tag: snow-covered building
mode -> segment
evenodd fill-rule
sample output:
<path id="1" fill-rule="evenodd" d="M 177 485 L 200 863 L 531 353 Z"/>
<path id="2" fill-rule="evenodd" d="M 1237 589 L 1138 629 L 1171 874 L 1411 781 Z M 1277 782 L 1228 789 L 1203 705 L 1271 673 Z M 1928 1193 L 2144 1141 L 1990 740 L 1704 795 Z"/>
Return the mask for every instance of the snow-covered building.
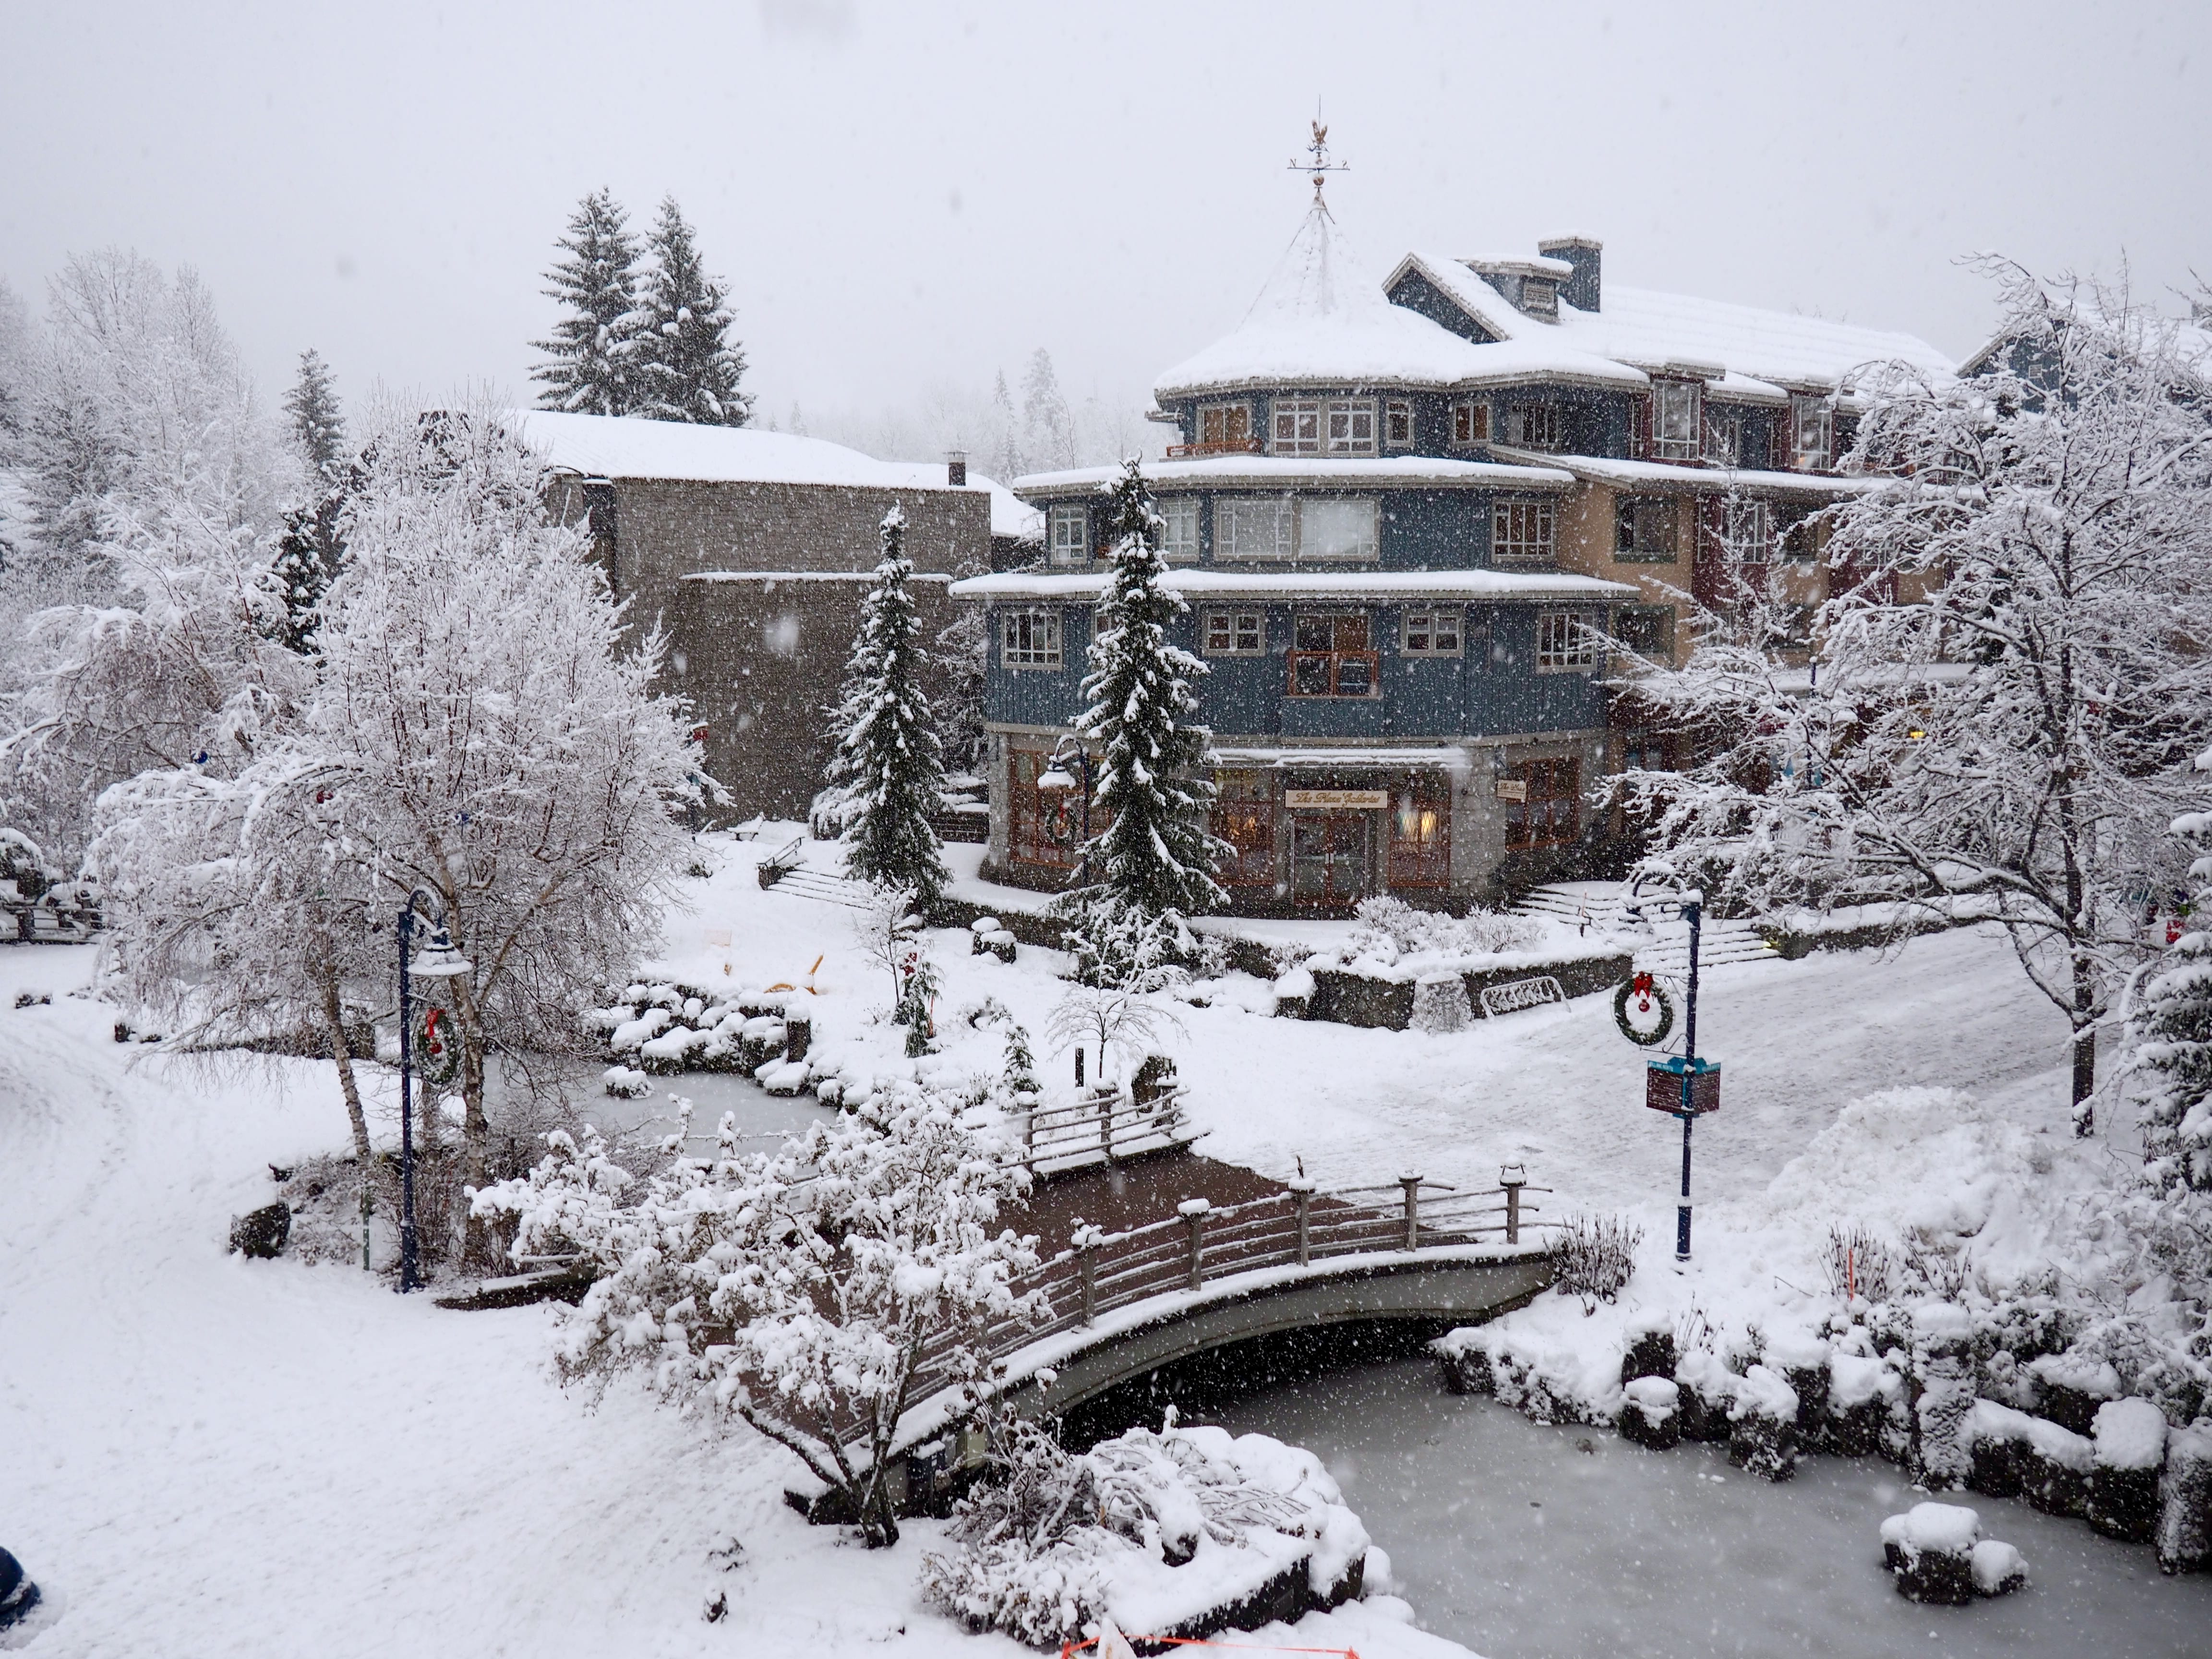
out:
<path id="1" fill-rule="evenodd" d="M 954 617 L 946 590 L 956 575 L 1016 561 L 1040 544 L 1042 516 L 1002 486 L 967 471 L 963 459 L 930 464 L 883 462 L 823 440 L 763 430 L 532 410 L 511 413 L 513 428 L 548 462 L 550 505 L 562 520 L 586 527 L 616 593 L 629 602 L 632 623 L 667 633 L 666 688 L 688 698 L 704 731 L 708 770 L 732 796 L 722 816 L 802 817 L 821 783 L 830 746 L 823 710 L 835 702 L 866 586 L 878 557 L 878 525 L 893 504 L 903 511 L 916 599 L 931 638 Z"/>
<path id="2" fill-rule="evenodd" d="M 1808 608 L 1826 592 L 1811 514 L 1865 483 L 1837 470 L 1852 437 L 1854 378 L 1869 364 L 1898 359 L 1948 372 L 1944 356 L 1915 337 L 1695 298 L 1602 286 L 1600 243 L 1578 236 L 1543 243 L 1532 258 L 1462 258 L 1409 252 L 1379 283 L 1361 270 L 1319 196 L 1302 229 L 1239 328 L 1158 378 L 1155 418 L 1178 428 L 1165 460 L 1152 469 L 1176 587 L 1191 604 L 1181 642 L 1207 660 L 1200 706 L 1218 750 L 1217 831 L 1237 853 L 1222 875 L 1239 910 L 1328 913 L 1377 890 L 1452 906 L 1607 858 L 1608 823 L 1588 805 L 1593 783 L 1624 763 L 1668 764 L 1670 734 L 1625 726 L 1608 707 L 1603 636 L 1669 660 L 1687 650 L 1690 597 L 1722 603 L 1729 567 L 1797 562 L 1787 581 Z M 1046 514 L 1046 547 L 1031 568 L 957 582 L 953 594 L 989 608 L 992 869 L 1003 879 L 1046 887 L 1065 880 L 1077 854 L 1066 793 L 1036 784 L 1076 714 L 1104 556 L 1099 496 L 1110 469 L 1024 477 L 1013 489 Z"/>

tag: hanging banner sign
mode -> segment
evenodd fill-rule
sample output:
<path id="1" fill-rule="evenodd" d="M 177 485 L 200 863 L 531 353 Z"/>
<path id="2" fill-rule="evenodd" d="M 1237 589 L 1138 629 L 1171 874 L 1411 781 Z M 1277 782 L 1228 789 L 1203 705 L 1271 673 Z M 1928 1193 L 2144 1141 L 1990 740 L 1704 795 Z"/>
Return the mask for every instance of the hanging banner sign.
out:
<path id="1" fill-rule="evenodd" d="M 1528 786 L 1526 780 L 1504 779 L 1496 782 L 1496 796 L 1502 801 L 1526 802 Z"/>
<path id="2" fill-rule="evenodd" d="M 1649 1061 L 1645 1103 L 1648 1108 L 1680 1115 L 1683 1109 L 1683 1082 L 1686 1073 L 1690 1074 L 1690 1106 L 1694 1115 L 1717 1111 L 1720 1102 L 1720 1066 L 1718 1062 L 1702 1060 L 1686 1061 L 1676 1057 Z"/>
<path id="3" fill-rule="evenodd" d="M 1365 810 L 1384 810 L 1389 805 L 1389 791 L 1379 789 L 1289 788 L 1285 791 L 1285 805 L 1291 810 L 1325 808 Z"/>

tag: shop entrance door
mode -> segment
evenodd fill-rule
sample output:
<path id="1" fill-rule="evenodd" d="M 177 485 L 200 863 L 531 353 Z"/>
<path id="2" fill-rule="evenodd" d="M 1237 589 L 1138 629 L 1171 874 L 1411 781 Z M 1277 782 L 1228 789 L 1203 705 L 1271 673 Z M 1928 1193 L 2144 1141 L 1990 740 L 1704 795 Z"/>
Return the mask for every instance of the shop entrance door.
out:
<path id="1" fill-rule="evenodd" d="M 1362 812 L 1336 812 L 1323 814 L 1294 814 L 1291 822 L 1291 887 L 1294 902 L 1318 906 L 1349 907 L 1368 895 L 1372 814 Z"/>

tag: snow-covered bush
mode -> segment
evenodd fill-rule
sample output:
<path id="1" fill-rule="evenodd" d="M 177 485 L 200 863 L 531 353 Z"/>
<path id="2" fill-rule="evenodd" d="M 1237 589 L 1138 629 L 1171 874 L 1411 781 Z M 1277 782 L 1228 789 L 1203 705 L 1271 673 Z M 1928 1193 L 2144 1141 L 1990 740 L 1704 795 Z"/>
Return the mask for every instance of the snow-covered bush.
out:
<path id="1" fill-rule="evenodd" d="M 957 1507 L 947 1551 L 924 1558 L 923 1592 L 975 1629 L 996 1629 L 1036 1647 L 1051 1647 L 1107 1616 L 1126 1629 L 1195 1634 L 1275 1576 L 1304 1562 L 1306 1589 L 1322 1605 L 1352 1593 L 1369 1540 L 1313 1454 L 1255 1434 L 1233 1437 L 1219 1428 L 1178 1428 L 1171 1411 L 1160 1433 L 1137 1428 L 1076 1455 L 1063 1450 L 1049 1431 L 1014 1420 L 997 1425 L 985 1480 Z"/>
<path id="2" fill-rule="evenodd" d="M 1599 1303 L 1613 1303 L 1633 1275 L 1636 1252 L 1644 1239 L 1642 1226 L 1621 1214 L 1602 1216 L 1575 1215 L 1566 1218 L 1550 1243 L 1549 1253 L 1557 1287 L 1581 1299 L 1586 1316 L 1594 1313 Z"/>
<path id="3" fill-rule="evenodd" d="M 872 1114 L 850 1113 L 811 1127 L 776 1152 L 741 1155 L 728 1118 L 714 1159 L 682 1159 L 641 1182 L 614 1164 L 596 1134 L 550 1136 L 548 1157 L 528 1175 L 479 1193 L 477 1213 L 516 1218 L 515 1255 L 580 1253 L 600 1275 L 562 1330 L 556 1359 L 564 1377 L 600 1388 L 618 1371 L 640 1370 L 662 1398 L 718 1417 L 732 1414 L 789 1449 L 848 1503 L 872 1546 L 896 1542 L 897 1528 L 885 1476 L 895 1431 L 926 1362 L 940 1382 L 971 1390 L 988 1376 L 987 1334 L 1028 1325 L 1046 1313 L 1041 1292 L 1015 1293 L 1012 1279 L 1036 1266 L 1035 1242 L 994 1227 L 1003 1205 L 1027 1188 L 1026 1174 L 994 1158 L 963 1125 L 957 1105 L 927 1089 L 907 1085 Z"/>
<path id="4" fill-rule="evenodd" d="M 1463 917 L 1419 908 L 1397 897 L 1385 895 L 1364 899 L 1356 908 L 1357 921 L 1345 954 L 1349 962 L 1368 957 L 1390 966 L 1407 957 L 1456 958 L 1493 954 L 1527 947 L 1541 935 L 1541 925 L 1531 919 L 1472 907 Z"/>

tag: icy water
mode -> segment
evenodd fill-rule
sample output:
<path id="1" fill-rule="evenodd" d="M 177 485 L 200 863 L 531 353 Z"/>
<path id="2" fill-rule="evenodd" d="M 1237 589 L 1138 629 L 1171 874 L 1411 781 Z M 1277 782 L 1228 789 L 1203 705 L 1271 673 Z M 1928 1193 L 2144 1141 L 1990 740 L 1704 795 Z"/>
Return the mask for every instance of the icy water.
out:
<path id="1" fill-rule="evenodd" d="M 1729 1468 L 1723 1448 L 1700 1444 L 1650 1453 L 1605 1431 L 1538 1426 L 1492 1400 L 1446 1394 L 1432 1359 L 1400 1359 L 1273 1385 L 1192 1413 L 1240 1432 L 1257 1431 L 1312 1449 L 1325 1460 L 1391 1565 L 1422 1626 L 1493 1659 L 1705 1659 L 1705 1656 L 2006 1656 L 2008 1659 L 2204 1659 L 2212 1655 L 2212 1574 L 2162 1577 L 2149 1547 L 2119 1544 L 2014 1502 L 1960 1494 L 1982 1516 L 1984 1535 L 2014 1543 L 2027 1557 L 2032 1582 L 2021 1593 L 1963 1608 L 1917 1607 L 1896 1595 L 1880 1562 L 1879 1522 L 1918 1499 L 1888 1463 L 1808 1457 L 1793 1481 L 1775 1486 Z"/>

